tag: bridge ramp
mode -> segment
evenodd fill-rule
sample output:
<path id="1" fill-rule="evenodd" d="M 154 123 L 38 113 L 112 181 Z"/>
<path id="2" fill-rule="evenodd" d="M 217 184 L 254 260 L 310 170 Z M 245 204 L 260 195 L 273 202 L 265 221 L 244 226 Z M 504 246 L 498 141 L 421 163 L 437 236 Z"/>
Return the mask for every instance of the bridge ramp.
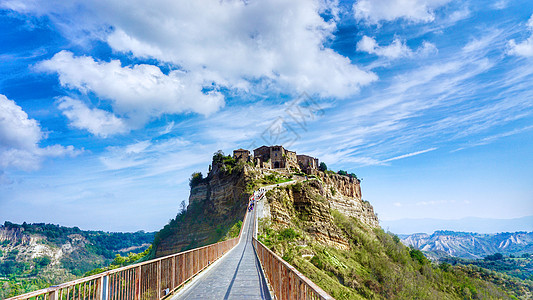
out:
<path id="1" fill-rule="evenodd" d="M 252 244 L 252 238 L 255 222 L 254 213 L 249 213 L 245 221 L 240 243 L 226 255 L 217 262 L 209 269 L 201 273 L 198 278 L 191 283 L 187 285 L 177 294 L 170 299 L 175 300 L 210 299 L 271 299 L 267 284 L 264 275 Z"/>

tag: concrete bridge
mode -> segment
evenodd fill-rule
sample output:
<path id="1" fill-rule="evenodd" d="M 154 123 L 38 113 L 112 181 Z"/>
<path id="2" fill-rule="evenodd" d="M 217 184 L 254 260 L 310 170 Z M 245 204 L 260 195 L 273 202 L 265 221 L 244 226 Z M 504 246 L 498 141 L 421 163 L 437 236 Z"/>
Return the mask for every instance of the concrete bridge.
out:
<path id="1" fill-rule="evenodd" d="M 266 201 L 265 191 L 278 185 L 272 185 L 255 192 L 250 199 L 256 203 L 256 210 L 246 213 L 239 237 L 229 240 L 141 263 L 105 272 L 41 290 L 10 298 L 12 300 L 24 299 L 61 300 L 89 299 L 102 300 L 152 300 L 169 299 L 173 300 L 210 299 L 334 299 L 256 239 L 257 217 L 262 214 L 263 201 Z M 288 182 L 279 185 L 285 185 L 295 183 Z"/>

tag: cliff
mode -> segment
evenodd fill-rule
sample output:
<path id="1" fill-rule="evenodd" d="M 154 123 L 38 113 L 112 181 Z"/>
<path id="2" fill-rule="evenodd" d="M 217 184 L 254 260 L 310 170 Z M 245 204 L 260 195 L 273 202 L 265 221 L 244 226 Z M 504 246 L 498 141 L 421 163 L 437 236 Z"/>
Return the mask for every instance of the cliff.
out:
<path id="1" fill-rule="evenodd" d="M 356 219 L 370 227 L 379 227 L 378 219 L 369 203 L 361 199 L 360 181 L 354 178 L 333 174 L 327 174 L 319 172 L 316 179 L 301 182 L 272 190 L 267 193 L 266 221 L 270 223 L 275 230 L 285 227 L 292 227 L 297 223 L 318 242 L 341 249 L 349 249 L 349 242 L 338 227 L 333 225 L 332 210 L 336 210 L 345 215 Z"/>
<path id="2" fill-rule="evenodd" d="M 225 164 L 213 164 L 213 170 L 198 184 L 191 188 L 187 210 L 181 213 L 158 233 L 154 242 L 155 256 L 159 257 L 217 242 L 223 238 L 234 224 L 244 218 L 250 193 L 247 191 L 247 187 L 253 180 L 255 173 L 250 165 L 231 163 Z"/>

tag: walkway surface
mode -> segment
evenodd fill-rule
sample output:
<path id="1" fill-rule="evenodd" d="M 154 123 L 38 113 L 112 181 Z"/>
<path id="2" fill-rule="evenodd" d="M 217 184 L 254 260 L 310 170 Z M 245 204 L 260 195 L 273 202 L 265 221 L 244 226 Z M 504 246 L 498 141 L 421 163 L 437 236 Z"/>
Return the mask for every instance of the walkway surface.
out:
<path id="1" fill-rule="evenodd" d="M 252 244 L 252 238 L 255 222 L 254 213 L 249 213 L 245 221 L 240 243 L 225 256 L 218 261 L 209 269 L 201 273 L 197 279 L 190 284 L 185 286 L 172 300 L 185 299 L 262 299 L 271 299 L 267 284 L 258 259 Z"/>

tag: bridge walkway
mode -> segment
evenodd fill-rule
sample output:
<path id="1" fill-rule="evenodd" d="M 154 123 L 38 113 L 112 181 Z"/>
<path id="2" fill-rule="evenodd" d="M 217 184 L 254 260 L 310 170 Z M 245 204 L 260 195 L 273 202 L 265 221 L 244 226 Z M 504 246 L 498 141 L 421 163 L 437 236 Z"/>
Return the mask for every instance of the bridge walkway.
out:
<path id="1" fill-rule="evenodd" d="M 194 281 L 187 285 L 172 298 L 172 300 L 213 299 L 271 299 L 266 281 L 258 259 L 252 244 L 252 237 L 254 232 L 255 220 L 254 213 L 249 213 L 243 225 L 244 226 L 239 244 L 217 262 L 209 269 L 201 273 Z"/>

